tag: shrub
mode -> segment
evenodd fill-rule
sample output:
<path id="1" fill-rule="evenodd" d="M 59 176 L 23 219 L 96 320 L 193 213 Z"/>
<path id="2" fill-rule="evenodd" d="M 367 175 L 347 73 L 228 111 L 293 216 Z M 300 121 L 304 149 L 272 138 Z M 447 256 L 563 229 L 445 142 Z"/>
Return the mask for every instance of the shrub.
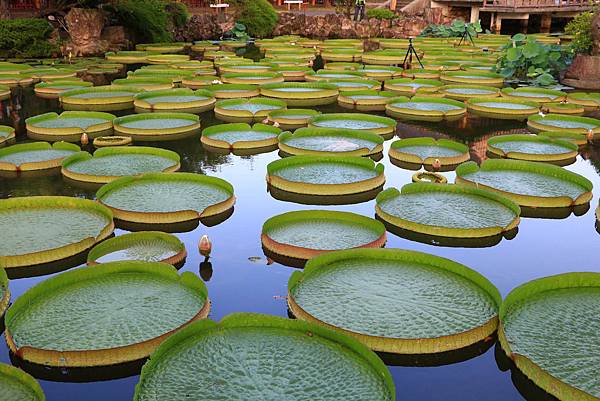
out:
<path id="1" fill-rule="evenodd" d="M 190 17 L 190 13 L 188 11 L 187 7 L 184 3 L 180 2 L 173 2 L 168 3 L 166 9 L 170 16 L 173 23 L 176 27 L 183 27 L 188 21 Z"/>
<path id="2" fill-rule="evenodd" d="M 366 14 L 368 18 L 373 18 L 381 20 L 393 20 L 398 18 L 399 16 L 397 14 L 390 10 L 386 8 L 372 8 L 374 9 L 369 9 Z"/>
<path id="3" fill-rule="evenodd" d="M 169 18 L 169 14 L 167 10 L 167 3 L 163 0 L 117 0 L 112 6 L 112 11 L 117 19 L 121 24 L 130 28 L 134 31 L 140 41 L 147 42 L 168 42 L 172 40 L 171 35 L 168 30 Z"/>
<path id="4" fill-rule="evenodd" d="M 22 19 L 8 19 L 0 20 L 0 55 L 3 57 L 15 57 L 38 58 L 49 57 L 58 50 L 57 44 L 49 42 L 50 36 L 53 29 L 46 19 L 28 18 Z"/>
<path id="5" fill-rule="evenodd" d="M 531 84 L 538 86 L 546 86 L 555 84 L 560 71 L 566 68 L 572 57 L 572 53 L 570 50 L 566 51 L 559 45 L 551 45 L 540 43 L 533 39 L 528 39 L 526 35 L 522 34 L 517 34 L 512 37 L 510 43 L 506 45 L 502 48 L 502 53 L 498 59 L 496 70 L 507 79 L 514 79 L 522 81 L 527 81 Z"/>
<path id="6" fill-rule="evenodd" d="M 265 37 L 270 36 L 275 28 L 278 21 L 278 17 L 277 13 L 271 4 L 266 0 L 230 0 L 229 3 L 236 7 L 237 17 L 237 22 L 246 26 L 248 34 L 257 37 Z"/>
<path id="7" fill-rule="evenodd" d="M 565 30 L 566 33 L 574 36 L 571 47 L 575 53 L 590 54 L 593 46 L 593 41 L 591 31 L 592 22 L 595 13 L 593 9 L 592 11 L 582 12 L 566 25 Z"/>
<path id="8" fill-rule="evenodd" d="M 435 24 L 430 24 L 421 32 L 419 36 L 424 37 L 440 37 L 444 38 L 455 37 L 461 37 L 464 33 L 466 28 L 472 38 L 476 37 L 478 33 L 483 32 L 479 21 L 475 23 L 466 23 L 461 20 L 454 20 L 451 25 Z"/>

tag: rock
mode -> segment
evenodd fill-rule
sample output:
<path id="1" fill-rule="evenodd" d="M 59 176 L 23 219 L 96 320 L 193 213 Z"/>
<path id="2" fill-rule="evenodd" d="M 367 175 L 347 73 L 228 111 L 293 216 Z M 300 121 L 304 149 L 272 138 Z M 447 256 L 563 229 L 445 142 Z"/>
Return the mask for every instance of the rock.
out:
<path id="1" fill-rule="evenodd" d="M 279 22 L 273 33 L 274 36 L 287 35 L 298 35 L 315 38 L 359 38 L 366 39 L 375 37 L 400 38 L 418 35 L 428 23 L 426 19 L 420 16 L 405 16 L 393 21 L 380 20 L 372 18 L 357 22 L 342 14 L 308 15 L 297 13 L 285 13 L 279 13 Z"/>
<path id="2" fill-rule="evenodd" d="M 561 82 L 565 85 L 571 86 L 579 89 L 596 90 L 600 90 L 600 55 L 586 55 L 578 54 L 565 73 Z"/>
<path id="3" fill-rule="evenodd" d="M 75 56 L 103 55 L 108 50 L 108 42 L 100 38 L 105 24 L 106 18 L 102 10 L 94 9 L 72 8 L 65 17 L 65 21 L 69 32 L 70 40 L 65 47 L 65 52 L 70 52 Z"/>
<path id="4" fill-rule="evenodd" d="M 231 14 L 221 14 L 217 16 L 206 13 L 207 14 L 193 15 L 185 26 L 178 28 L 174 28 L 172 33 L 176 41 L 191 41 L 217 39 L 221 37 L 223 33 L 232 29 L 235 23 L 234 16 Z"/>
<path id="5" fill-rule="evenodd" d="M 101 39 L 106 41 L 108 44 L 109 51 L 116 51 L 127 48 L 130 48 L 132 43 L 131 36 L 127 32 L 123 26 L 107 26 L 102 30 Z"/>

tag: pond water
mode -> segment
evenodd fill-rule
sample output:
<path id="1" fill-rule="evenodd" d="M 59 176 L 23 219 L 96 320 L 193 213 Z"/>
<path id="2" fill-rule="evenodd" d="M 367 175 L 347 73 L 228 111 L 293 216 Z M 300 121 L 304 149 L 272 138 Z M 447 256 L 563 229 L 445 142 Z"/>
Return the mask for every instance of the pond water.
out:
<path id="1" fill-rule="evenodd" d="M 273 215 L 296 210 L 319 209 L 348 211 L 374 217 L 375 201 L 339 206 L 310 206 L 276 200 L 267 191 L 265 180 L 267 163 L 279 159 L 276 151 L 253 156 L 222 155 L 205 151 L 196 136 L 184 140 L 137 145 L 158 146 L 178 152 L 181 157 L 181 171 L 202 173 L 222 178 L 234 185 L 237 201 L 233 215 L 227 221 L 212 227 L 200 226 L 193 231 L 176 234 L 186 245 L 188 256 L 182 270 L 200 274 L 207 284 L 212 305 L 210 317 L 217 320 L 233 312 L 256 312 L 288 317 L 286 298 L 288 279 L 295 269 L 275 263 L 268 264 L 262 252 L 260 238 L 262 223 Z M 444 247 L 410 240 L 388 233 L 387 247 L 417 250 L 449 258 L 475 269 L 495 284 L 504 296 L 514 287 L 535 278 L 571 271 L 599 271 L 600 236 L 595 228 L 594 210 L 600 197 L 600 147 L 583 149 L 576 162 L 565 168 L 583 175 L 594 182 L 594 198 L 591 209 L 583 215 L 557 219 L 522 218 L 517 236 L 487 248 Z M 492 346 L 479 355 L 448 355 L 443 358 L 425 358 L 387 360 L 396 385 L 398 401 L 484 401 L 552 400 L 549 396 L 540 394 L 532 385 L 524 386 L 522 376 L 506 372 L 506 363 Z M 502 130 L 513 133 L 526 132 L 524 122 L 490 120 L 469 116 L 466 120 L 438 123 L 398 124 L 397 137 L 427 136 L 451 138 L 469 145 L 472 160 L 479 162 L 485 157 L 486 139 Z M 131 401 L 138 378 L 135 372 L 107 368 L 103 373 L 124 378 L 79 383 L 40 379 L 48 401 L 76 400 L 95 401 Z M 0 179 L 0 198 L 34 195 L 65 195 L 94 199 L 94 191 L 74 186 L 64 181 L 60 175 L 40 178 Z M 24 118 L 50 111 L 59 111 L 58 102 L 35 97 L 31 88 L 20 89 L 11 103 L 3 102 L 0 106 L 0 124 L 18 125 L 18 142 L 25 142 Z M 414 172 L 392 165 L 387 155 L 392 139 L 385 142 L 383 162 L 387 179 L 386 187 L 400 187 L 410 182 Z M 31 287 L 46 277 L 12 279 L 10 289 L 14 300 Z M 202 234 L 208 234 L 213 244 L 213 251 L 209 262 L 199 255 L 197 244 Z M 200 115 L 203 127 L 219 124 L 212 111 Z M 0 362 L 10 363 L 8 350 L 3 337 L 0 341 Z M 342 112 L 337 105 L 318 108 L 324 112 Z M 455 173 L 443 173 L 453 183 Z M 117 235 L 124 234 L 124 230 L 116 230 Z"/>

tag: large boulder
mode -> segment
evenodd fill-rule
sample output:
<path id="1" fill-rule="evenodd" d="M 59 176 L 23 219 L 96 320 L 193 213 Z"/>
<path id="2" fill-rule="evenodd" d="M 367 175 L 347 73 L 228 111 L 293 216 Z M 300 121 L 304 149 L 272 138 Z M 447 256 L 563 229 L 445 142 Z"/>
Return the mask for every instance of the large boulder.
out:
<path id="1" fill-rule="evenodd" d="M 182 27 L 174 29 L 173 34 L 176 41 L 192 41 L 217 39 L 221 37 L 223 33 L 233 29 L 235 22 L 234 17 L 231 13 L 225 14 L 221 14 L 217 16 L 213 14 L 206 13 L 199 15 L 193 15 L 187 23 Z"/>
<path id="2" fill-rule="evenodd" d="M 564 76 L 561 81 L 564 85 L 572 86 L 579 89 L 596 90 L 600 90 L 600 11 L 597 11 L 593 19 L 591 25 L 591 33 L 593 41 L 591 55 L 578 54 L 564 74 Z"/>
<path id="3" fill-rule="evenodd" d="M 107 18 L 101 10 L 95 9 L 72 8 L 65 17 L 65 21 L 70 38 L 69 42 L 65 45 L 65 51 L 75 56 L 83 56 L 102 55 L 109 49 L 109 42 L 101 38 L 102 32 Z"/>

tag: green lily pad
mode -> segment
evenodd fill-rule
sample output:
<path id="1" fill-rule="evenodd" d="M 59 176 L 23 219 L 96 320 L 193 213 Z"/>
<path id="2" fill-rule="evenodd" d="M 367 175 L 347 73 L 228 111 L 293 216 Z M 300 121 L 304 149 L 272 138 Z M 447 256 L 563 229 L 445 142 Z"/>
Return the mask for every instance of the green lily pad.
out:
<path id="1" fill-rule="evenodd" d="M 323 114 L 310 119 L 309 126 L 324 128 L 336 128 L 343 129 L 366 130 L 386 137 L 394 135 L 397 123 L 394 119 L 369 114 L 355 113 L 334 113 L 330 114 Z"/>
<path id="2" fill-rule="evenodd" d="M 84 199 L 58 196 L 37 196 L 25 198 L 12 198 L 0 200 L 0 222 L 4 230 L 4 237 L 0 244 L 0 259 L 5 258 L 6 267 L 29 266 L 63 259 L 90 248 L 97 242 L 106 238 L 113 230 L 112 215 L 108 209 L 92 201 Z"/>
<path id="3" fill-rule="evenodd" d="M 172 172 L 178 170 L 180 157 L 177 153 L 168 150 L 150 147 L 110 147 L 98 149 L 93 155 L 87 152 L 76 153 L 62 161 L 62 175 L 77 181 L 106 183 L 123 176 L 130 176 L 153 172 Z"/>
<path id="4" fill-rule="evenodd" d="M 488 151 L 498 156 L 514 159 L 536 161 L 558 162 L 565 161 L 574 161 L 578 151 L 578 146 L 570 142 L 549 138 L 544 136 L 524 135 L 503 135 L 488 139 Z"/>
<path id="5" fill-rule="evenodd" d="M 302 400 L 361 401 L 368 400 L 395 401 L 395 389 L 389 373 L 379 358 L 354 340 L 311 324 L 272 316 L 249 314 L 234 314 L 225 318 L 218 324 L 211 321 L 203 321 L 195 323 L 171 337 L 161 345 L 144 367 L 134 397 L 134 401 L 147 401 L 159 399 L 177 401 L 192 399 L 214 399 L 223 398 L 232 401 L 271 399 L 285 401 Z M 232 369 L 231 361 L 235 361 L 236 369 Z"/>
<path id="6" fill-rule="evenodd" d="M 216 207 L 215 215 L 231 208 L 234 200 L 232 186 L 224 180 L 214 177 L 191 173 L 149 173 L 134 177 L 123 177 L 101 187 L 96 194 L 98 200 L 115 211 L 115 217 L 128 221 L 137 221 L 151 223 L 161 223 L 159 216 L 177 221 L 187 221 L 197 219 L 211 213 Z M 220 206 L 226 207 L 221 211 Z"/>
<path id="7" fill-rule="evenodd" d="M 108 263 L 76 269 L 46 280 L 29 289 L 12 305 L 6 316 L 6 325 L 9 332 L 9 347 L 23 359 L 52 366 L 88 366 L 109 365 L 101 360 L 87 360 L 85 351 L 94 351 L 99 354 L 105 354 L 104 361 L 122 362 L 139 359 L 135 353 L 122 352 L 125 347 L 135 347 L 139 344 L 167 335 L 193 320 L 206 317 L 208 310 L 208 296 L 206 288 L 200 278 L 188 272 L 179 276 L 173 267 L 162 263 L 128 261 Z M 149 347 L 138 352 L 142 357 L 152 351 L 154 347 Z M 44 356 L 44 351 L 48 352 L 54 356 Z"/>
<path id="8" fill-rule="evenodd" d="M 503 349 L 513 360 L 518 368 L 538 386 L 561 400 L 581 400 L 590 401 L 600 398 L 600 378 L 597 373 L 600 351 L 600 339 L 597 335 L 600 329 L 600 321 L 594 317 L 600 309 L 600 273 L 568 273 L 535 280 L 522 285 L 513 290 L 506 298 L 500 310 L 501 328 L 499 332 L 499 338 Z"/>
<path id="9" fill-rule="evenodd" d="M 253 126 L 243 123 L 233 123 L 231 124 L 223 124 L 212 126 L 203 130 L 201 139 L 202 143 L 208 146 L 227 148 L 246 148 L 246 149 L 272 146 L 277 144 L 277 138 L 281 131 L 280 129 L 269 125 L 257 123 Z"/>
<path id="10" fill-rule="evenodd" d="M 34 142 L 9 146 L 0 150 L 0 170 L 14 170 L 29 166 L 29 169 L 36 170 L 46 168 L 53 168 L 60 165 L 60 163 L 63 159 L 80 151 L 80 149 L 77 145 L 61 142 L 57 142 L 52 145 L 46 142 Z"/>
<path id="11" fill-rule="evenodd" d="M 528 120 L 528 126 L 533 132 L 548 131 L 553 131 L 562 130 L 574 132 L 586 132 L 591 131 L 595 133 L 600 131 L 600 120 L 594 118 L 554 114 L 549 114 L 545 115 L 533 115 Z"/>
<path id="12" fill-rule="evenodd" d="M 2 395 L 3 399 L 13 401 L 45 401 L 45 396 L 41 387 L 37 381 L 31 376 L 20 369 L 6 364 L 0 363 L 0 392 Z"/>
<path id="13" fill-rule="evenodd" d="M 486 279 L 477 272 L 450 260 L 419 252 L 394 249 L 355 249 L 324 254 L 311 259 L 303 272 L 294 272 L 288 283 L 289 305 L 296 317 L 337 329 L 358 339 L 374 350 L 409 354 L 436 353 L 464 347 L 482 340 L 495 331 L 497 324 L 497 315 L 501 300 L 498 290 Z"/>
<path id="14" fill-rule="evenodd" d="M 353 130 L 318 128 L 300 128 L 293 133 L 287 132 L 280 135 L 279 140 L 279 148 L 285 153 L 293 155 L 311 154 L 314 155 L 340 154 L 344 155 L 361 156 L 371 155 L 382 152 L 383 138 L 373 133 Z"/>
<path id="15" fill-rule="evenodd" d="M 479 238 L 497 235 L 515 228 L 519 222 L 520 208 L 510 200 L 482 190 L 454 185 L 449 185 L 429 183 L 412 183 L 404 186 L 401 192 L 394 188 L 387 189 L 378 195 L 376 208 L 377 214 L 381 219 L 397 227 L 424 234 L 448 237 L 469 238 Z"/>
<path id="16" fill-rule="evenodd" d="M 186 254 L 185 246 L 175 235 L 154 231 L 130 233 L 111 238 L 97 245 L 90 250 L 87 259 L 88 264 L 104 263 L 116 261 L 120 261 L 137 260 L 151 262 L 160 262 L 174 264 L 181 261 L 185 258 Z"/>
<path id="17" fill-rule="evenodd" d="M 386 238 L 384 225 L 376 220 L 352 213 L 347 212 L 316 210 L 290 212 L 275 216 L 269 219 L 264 223 L 261 236 L 263 247 L 270 257 L 273 254 L 305 261 L 318 254 L 337 250 L 367 247 L 381 247 L 385 244 Z"/>
<path id="18" fill-rule="evenodd" d="M 592 183 L 584 177 L 560 167 L 552 165 L 526 161 L 512 160 L 488 159 L 480 167 L 474 162 L 463 163 L 456 169 L 457 177 L 456 182 L 465 185 L 478 186 L 495 191 L 511 199 L 521 206 L 542 207 L 568 207 L 588 203 L 591 198 Z"/>

